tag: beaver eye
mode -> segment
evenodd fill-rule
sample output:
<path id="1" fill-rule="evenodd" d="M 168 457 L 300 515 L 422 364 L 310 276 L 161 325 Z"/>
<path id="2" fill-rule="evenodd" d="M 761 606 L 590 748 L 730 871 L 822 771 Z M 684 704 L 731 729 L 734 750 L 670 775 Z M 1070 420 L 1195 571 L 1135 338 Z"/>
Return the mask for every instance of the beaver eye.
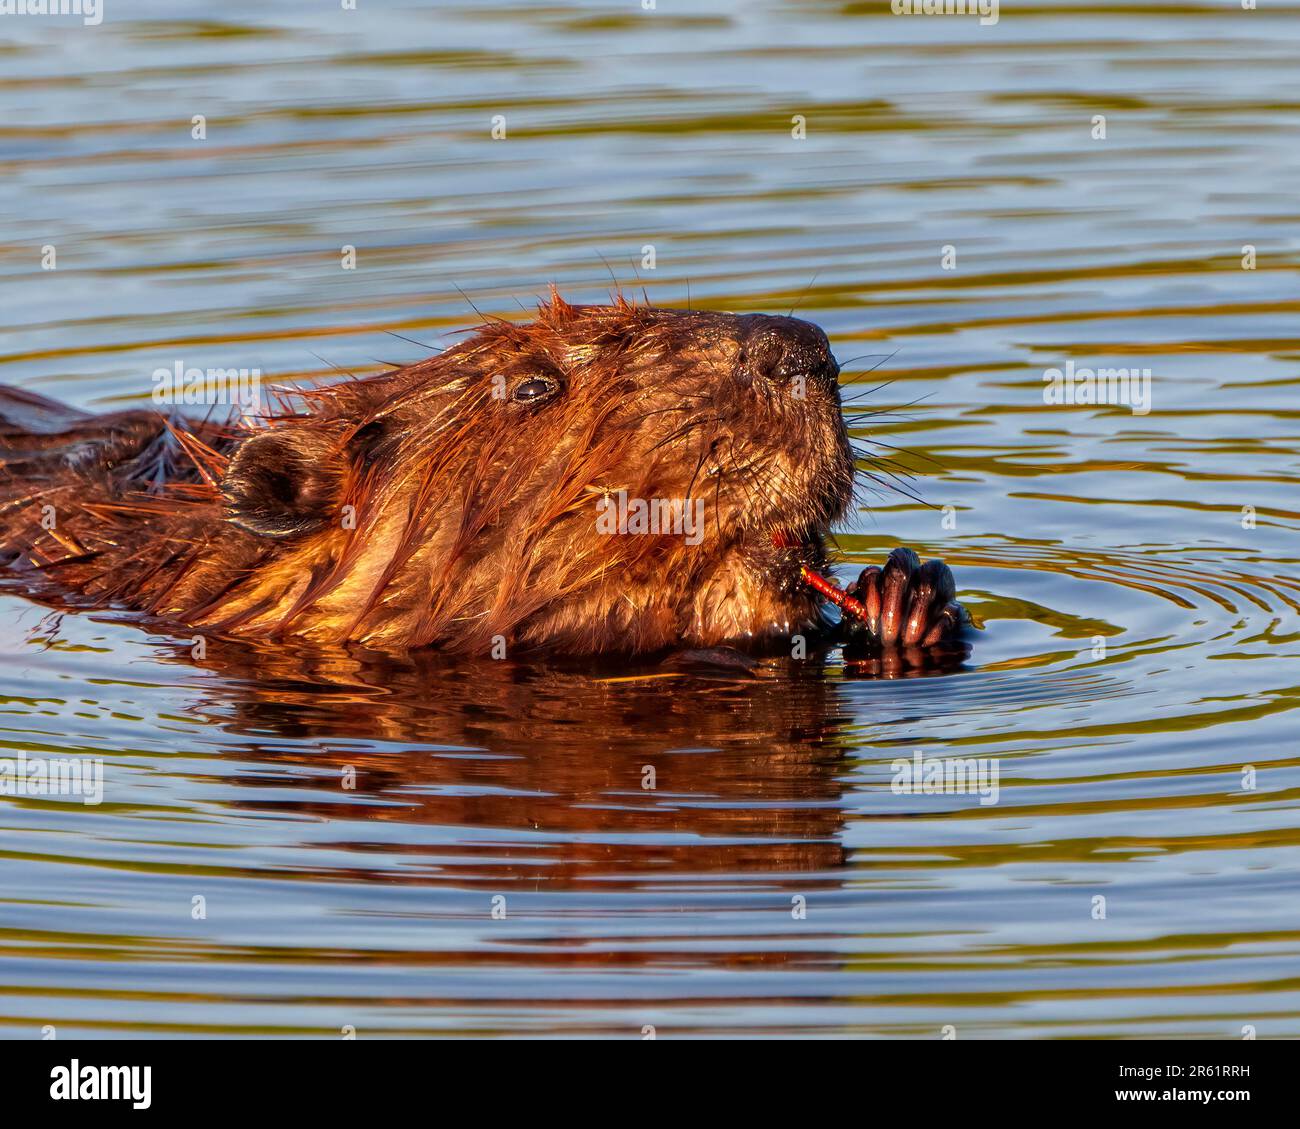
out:
<path id="1" fill-rule="evenodd" d="M 559 384 L 555 381 L 545 378 L 533 378 L 523 382 L 514 389 L 513 399 L 518 402 L 530 404 L 536 404 L 544 401 L 555 395 L 559 390 Z"/>

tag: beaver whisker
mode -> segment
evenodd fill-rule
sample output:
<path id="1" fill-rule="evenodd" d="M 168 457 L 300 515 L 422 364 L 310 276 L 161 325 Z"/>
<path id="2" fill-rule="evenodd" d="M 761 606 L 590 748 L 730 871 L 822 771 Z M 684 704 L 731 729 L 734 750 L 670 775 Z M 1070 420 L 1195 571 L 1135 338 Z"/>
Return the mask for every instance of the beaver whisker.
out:
<path id="1" fill-rule="evenodd" d="M 853 438 L 855 443 L 867 443 L 929 462 L 937 468 L 944 469 L 942 464 L 923 452 L 908 448 L 902 448 L 888 443 L 876 438 L 867 436 Z"/>
<path id="2" fill-rule="evenodd" d="M 655 415 L 688 411 L 692 408 L 692 404 L 680 404 L 655 409 L 645 412 L 626 420 L 621 420 L 620 424 L 625 427 L 630 427 Z M 706 398 L 693 396 L 689 399 L 702 401 Z"/>
<path id="3" fill-rule="evenodd" d="M 687 500 L 693 498 L 694 487 L 701 469 L 712 450 L 712 446 L 708 449 L 702 450 L 701 454 L 687 486 L 684 496 Z"/>
<path id="4" fill-rule="evenodd" d="M 914 479 L 918 476 L 909 468 L 892 456 L 880 455 L 868 449 L 860 448 L 860 444 L 870 443 L 875 441 L 863 439 L 851 440 L 851 445 L 859 461 L 883 470 L 889 470 L 909 479 Z"/>
<path id="5" fill-rule="evenodd" d="M 898 355 L 900 350 L 897 349 L 887 354 L 867 354 L 858 356 L 841 363 L 841 375 L 858 376 L 871 374 Z M 870 359 L 878 358 L 875 364 L 867 368 L 852 371 L 846 374 L 844 370 L 850 365 L 860 360 Z M 878 387 L 884 387 L 894 382 L 892 378 Z"/>
<path id="6" fill-rule="evenodd" d="M 895 481 L 890 482 L 871 472 L 860 468 L 859 473 L 885 491 L 901 494 L 911 500 L 932 509 L 937 508 L 931 503 L 927 502 L 924 498 L 897 479 L 897 477 L 889 472 L 884 472 Z"/>
<path id="7" fill-rule="evenodd" d="M 776 496 L 776 484 L 771 475 L 758 473 L 762 467 L 757 457 L 741 463 L 736 457 L 734 436 L 729 443 L 729 452 L 732 460 L 730 468 L 736 482 L 745 493 L 752 515 L 772 515 L 783 508 Z M 800 518 L 792 524 L 803 525 L 802 515 L 793 515 Z"/>
<path id="8" fill-rule="evenodd" d="M 437 353 L 440 347 L 429 345 L 391 330 L 387 330 L 388 335 L 392 336 L 398 339 L 417 346 L 430 352 Z"/>
<path id="9" fill-rule="evenodd" d="M 722 417 L 715 415 L 695 418 L 663 438 L 649 448 L 649 452 L 653 453 L 688 434 L 696 428 L 710 422 L 723 422 Z"/>

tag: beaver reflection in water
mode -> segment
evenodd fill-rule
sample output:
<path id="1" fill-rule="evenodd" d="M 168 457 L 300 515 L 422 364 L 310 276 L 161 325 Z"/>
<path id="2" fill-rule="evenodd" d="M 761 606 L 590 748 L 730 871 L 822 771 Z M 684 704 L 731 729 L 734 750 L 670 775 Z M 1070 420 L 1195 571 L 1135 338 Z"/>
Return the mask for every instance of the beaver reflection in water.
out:
<path id="1" fill-rule="evenodd" d="M 44 594 L 130 608 L 210 633 L 489 654 L 495 644 L 578 655 L 786 645 L 792 634 L 824 639 L 830 625 L 821 597 L 800 582 L 800 566 L 825 570 L 825 535 L 853 501 L 856 466 L 840 403 L 837 366 L 822 330 L 797 318 L 659 309 L 618 300 L 607 306 L 571 306 L 553 295 L 530 324 L 494 322 L 440 355 L 389 373 L 298 393 L 263 420 L 226 424 L 166 419 L 150 409 L 91 416 L 19 390 L 0 391 L 0 551 L 10 567 L 41 576 Z M 963 617 L 947 567 L 898 549 L 883 569 L 867 569 L 852 590 L 874 615 L 859 631 L 859 643 L 889 649 L 935 646 L 960 633 Z M 700 515 L 701 527 L 610 530 L 611 499 L 675 503 L 679 519 Z"/>

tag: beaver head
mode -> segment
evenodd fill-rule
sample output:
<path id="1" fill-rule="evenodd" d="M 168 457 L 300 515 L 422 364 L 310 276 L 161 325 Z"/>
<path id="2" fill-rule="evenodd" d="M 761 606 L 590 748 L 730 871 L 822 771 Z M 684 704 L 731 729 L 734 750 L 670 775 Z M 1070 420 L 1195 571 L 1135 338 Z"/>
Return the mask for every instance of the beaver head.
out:
<path id="1" fill-rule="evenodd" d="M 227 564 L 242 576 L 190 622 L 385 646 L 422 646 L 485 654 L 495 645 L 543 646 L 573 653 L 632 652 L 789 636 L 821 626 L 817 599 L 797 586 L 798 565 L 822 563 L 824 535 L 852 498 L 856 466 L 840 406 L 837 364 L 821 329 L 792 317 L 672 310 L 633 305 L 571 306 L 554 297 L 529 324 L 494 322 L 436 357 L 377 378 L 347 381 L 307 394 L 308 410 L 279 417 L 237 442 L 220 484 L 227 522 L 239 531 Z"/>

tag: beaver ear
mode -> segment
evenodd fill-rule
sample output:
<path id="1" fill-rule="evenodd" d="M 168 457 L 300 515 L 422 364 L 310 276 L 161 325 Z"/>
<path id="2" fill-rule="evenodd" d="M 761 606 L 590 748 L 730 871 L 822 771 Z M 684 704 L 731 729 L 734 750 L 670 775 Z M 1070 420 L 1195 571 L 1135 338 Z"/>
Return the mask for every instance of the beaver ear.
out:
<path id="1" fill-rule="evenodd" d="M 221 491 L 226 500 L 228 517 L 234 524 L 259 535 L 284 538 L 300 536 L 321 528 L 333 519 L 338 510 L 350 461 L 350 450 L 340 448 L 337 436 L 315 429 L 281 427 L 247 438 L 238 448 L 221 481 Z"/>

